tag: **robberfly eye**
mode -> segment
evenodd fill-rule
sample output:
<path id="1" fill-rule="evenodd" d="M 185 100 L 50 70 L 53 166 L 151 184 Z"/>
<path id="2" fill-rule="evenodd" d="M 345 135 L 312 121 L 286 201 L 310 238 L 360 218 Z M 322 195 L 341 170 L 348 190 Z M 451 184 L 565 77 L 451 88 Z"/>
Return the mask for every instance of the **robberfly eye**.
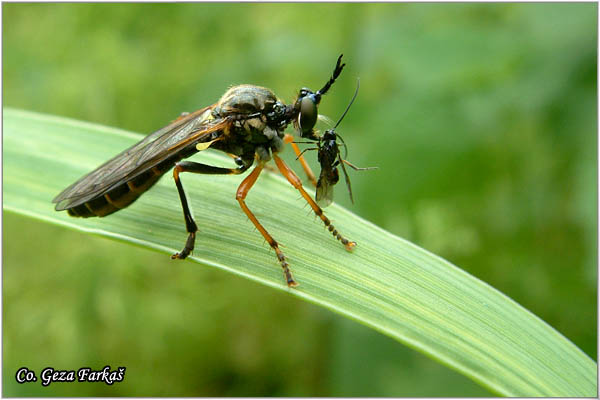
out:
<path id="1" fill-rule="evenodd" d="M 312 133 L 318 117 L 317 104 L 314 97 L 316 95 L 312 94 L 306 96 L 301 99 L 300 104 L 300 108 L 299 123 L 301 130 L 301 137 L 309 137 L 313 135 Z"/>

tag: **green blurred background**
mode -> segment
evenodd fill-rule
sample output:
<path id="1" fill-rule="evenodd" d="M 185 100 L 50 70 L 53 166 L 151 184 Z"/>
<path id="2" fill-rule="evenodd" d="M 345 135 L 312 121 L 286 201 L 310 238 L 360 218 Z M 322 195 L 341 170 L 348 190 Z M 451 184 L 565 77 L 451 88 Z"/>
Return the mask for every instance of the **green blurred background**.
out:
<path id="1" fill-rule="evenodd" d="M 3 105 L 84 120 L 144 133 L 160 128 L 183 111 L 192 111 L 215 102 L 230 84 L 249 83 L 267 86 L 289 103 L 302 85 L 317 89 L 328 78 L 338 54 L 344 53 L 347 67 L 319 110 L 336 120 L 350 99 L 360 76 L 360 95 L 339 130 L 348 144 L 350 161 L 361 166 L 377 165 L 380 170 L 351 174 L 356 204 L 352 206 L 342 183 L 336 189 L 336 199 L 366 219 L 445 258 L 503 292 L 545 320 L 596 360 L 597 346 L 597 170 L 597 5 L 575 4 L 3 4 Z M 462 376 L 391 339 L 316 306 L 221 271 L 186 262 L 173 268 L 169 256 L 3 213 L 3 379 L 5 396 L 121 395 L 150 396 L 485 396 L 491 394 Z M 109 386 L 102 384 L 15 384 L 14 374 L 21 365 L 39 372 L 48 365 L 58 369 L 100 368 L 127 366 L 125 381 Z M 223 193 L 223 201 L 234 201 L 234 193 Z"/>

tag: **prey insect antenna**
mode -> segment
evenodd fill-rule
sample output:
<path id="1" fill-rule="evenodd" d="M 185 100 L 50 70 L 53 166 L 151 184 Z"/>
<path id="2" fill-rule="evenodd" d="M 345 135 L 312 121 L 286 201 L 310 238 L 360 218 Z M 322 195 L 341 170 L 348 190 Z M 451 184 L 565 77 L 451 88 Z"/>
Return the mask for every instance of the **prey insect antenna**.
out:
<path id="1" fill-rule="evenodd" d="M 353 96 L 351 100 L 346 109 L 336 124 L 333 129 L 337 128 L 337 127 L 341 122 L 349 110 L 357 96 L 359 90 L 360 84 L 360 80 L 357 80 L 357 87 Z"/>

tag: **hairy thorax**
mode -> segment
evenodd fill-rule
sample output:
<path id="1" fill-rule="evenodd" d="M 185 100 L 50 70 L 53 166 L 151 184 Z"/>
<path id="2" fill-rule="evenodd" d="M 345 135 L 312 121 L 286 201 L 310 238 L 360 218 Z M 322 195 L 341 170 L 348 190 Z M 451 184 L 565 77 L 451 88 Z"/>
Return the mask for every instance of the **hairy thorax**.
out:
<path id="1" fill-rule="evenodd" d="M 283 131 L 285 127 L 270 125 L 268 115 L 272 113 L 277 104 L 281 104 L 271 90 L 263 87 L 251 85 L 238 85 L 230 88 L 221 98 L 211 112 L 213 117 L 218 119 L 229 118 L 234 119 L 231 127 L 226 131 L 224 139 L 216 143 L 212 147 L 241 157 L 247 160 L 256 157 L 261 161 L 267 161 L 271 158 L 270 153 L 280 151 L 283 145 Z"/>

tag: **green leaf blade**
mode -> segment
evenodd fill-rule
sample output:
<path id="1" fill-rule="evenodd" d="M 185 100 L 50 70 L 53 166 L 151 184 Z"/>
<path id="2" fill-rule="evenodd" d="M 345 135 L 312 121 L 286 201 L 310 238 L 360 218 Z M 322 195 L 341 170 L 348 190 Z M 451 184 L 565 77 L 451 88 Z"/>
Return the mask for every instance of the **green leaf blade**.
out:
<path id="1" fill-rule="evenodd" d="M 503 294 L 444 260 L 363 220 L 335 204 L 325 210 L 341 233 L 359 244 L 351 254 L 325 230 L 319 220 L 306 216 L 303 201 L 284 179 L 272 173 L 264 173 L 246 199 L 250 209 L 283 247 L 295 277 L 301 286 L 296 289 L 287 288 L 275 256 L 239 208 L 234 196 L 241 177 L 184 174 L 182 178 L 200 228 L 193 260 L 238 274 L 323 306 L 373 328 L 414 348 L 466 375 L 498 394 L 510 396 L 597 396 L 597 364 L 558 332 Z M 4 209 L 54 223 L 171 253 L 180 250 L 186 237 L 178 196 L 169 174 L 130 207 L 106 218 L 77 219 L 55 211 L 51 200 L 66 186 L 141 138 L 137 135 L 111 128 L 11 109 L 4 109 Z M 229 165 L 231 159 L 204 151 L 198 157 L 208 164 Z"/>

